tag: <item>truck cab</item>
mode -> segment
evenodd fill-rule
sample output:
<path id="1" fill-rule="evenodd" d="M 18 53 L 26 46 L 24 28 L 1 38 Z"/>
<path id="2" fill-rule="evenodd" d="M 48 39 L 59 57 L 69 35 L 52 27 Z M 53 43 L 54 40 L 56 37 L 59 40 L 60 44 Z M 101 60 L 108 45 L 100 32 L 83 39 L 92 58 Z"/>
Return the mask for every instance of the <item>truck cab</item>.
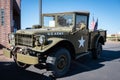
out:
<path id="1" fill-rule="evenodd" d="M 43 28 L 47 27 L 47 28 L 51 30 L 53 29 L 56 31 L 54 32 L 48 32 L 47 35 L 49 37 L 53 37 L 53 36 L 57 38 L 58 36 L 58 38 L 62 38 L 70 41 L 74 47 L 77 54 L 84 52 L 87 52 L 88 48 L 88 40 L 89 36 L 88 35 L 89 31 L 88 27 L 89 19 L 89 12 L 65 12 L 67 13 L 63 13 L 49 14 L 43 14 Z M 80 45 L 81 40 L 82 42 Z M 56 30 L 58 29 L 59 31 Z"/>

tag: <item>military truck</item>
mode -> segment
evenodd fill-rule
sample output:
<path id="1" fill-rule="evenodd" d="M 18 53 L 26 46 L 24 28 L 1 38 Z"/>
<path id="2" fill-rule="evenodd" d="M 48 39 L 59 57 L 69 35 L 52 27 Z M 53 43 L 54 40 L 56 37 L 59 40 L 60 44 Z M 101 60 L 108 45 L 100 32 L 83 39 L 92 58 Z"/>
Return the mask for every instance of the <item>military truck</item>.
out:
<path id="1" fill-rule="evenodd" d="M 55 77 L 60 77 L 66 74 L 69 69 L 71 61 L 79 58 L 85 55 L 90 54 L 91 54 L 93 59 L 95 59 L 99 58 L 102 51 L 102 45 L 104 45 L 106 41 L 106 31 L 104 30 L 99 30 L 93 31 L 89 30 L 88 26 L 89 22 L 89 12 L 65 12 L 61 13 L 57 13 L 43 14 L 42 17 L 42 26 L 34 26 L 34 28 L 30 29 L 23 30 L 19 30 L 15 33 L 13 33 L 9 34 L 9 41 L 11 45 L 10 49 L 3 49 L 4 54 L 8 57 L 14 59 L 16 63 L 19 67 L 24 68 L 28 67 L 28 65 L 32 65 L 41 64 L 45 65 L 47 70 L 52 72 Z"/>

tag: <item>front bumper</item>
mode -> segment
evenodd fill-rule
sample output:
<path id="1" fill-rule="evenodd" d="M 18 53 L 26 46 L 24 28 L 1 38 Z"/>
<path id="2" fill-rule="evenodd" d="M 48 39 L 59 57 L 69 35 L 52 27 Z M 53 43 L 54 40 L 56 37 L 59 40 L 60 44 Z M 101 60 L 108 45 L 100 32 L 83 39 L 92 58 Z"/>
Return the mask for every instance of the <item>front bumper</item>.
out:
<path id="1" fill-rule="evenodd" d="M 16 60 L 23 63 L 28 64 L 38 64 L 39 62 L 39 61 L 38 57 L 34 57 L 29 55 L 25 55 L 18 53 L 17 54 Z M 12 58 L 12 54 L 10 50 L 6 49 L 3 49 L 3 53 L 6 57 L 11 58 Z"/>

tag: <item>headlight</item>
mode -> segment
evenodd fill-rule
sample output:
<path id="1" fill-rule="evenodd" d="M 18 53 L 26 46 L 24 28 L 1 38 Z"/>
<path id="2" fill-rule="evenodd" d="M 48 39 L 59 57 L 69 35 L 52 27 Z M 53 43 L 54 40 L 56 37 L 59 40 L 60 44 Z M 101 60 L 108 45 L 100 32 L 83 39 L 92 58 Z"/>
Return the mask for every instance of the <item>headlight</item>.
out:
<path id="1" fill-rule="evenodd" d="M 15 35 L 12 33 L 8 35 L 9 42 L 11 45 L 15 45 Z"/>
<path id="2" fill-rule="evenodd" d="M 8 37 L 9 40 L 14 40 L 15 38 L 14 34 L 9 34 Z"/>
<path id="3" fill-rule="evenodd" d="M 45 44 L 46 40 L 46 37 L 43 35 L 42 34 L 39 38 L 39 42 L 41 45 Z"/>

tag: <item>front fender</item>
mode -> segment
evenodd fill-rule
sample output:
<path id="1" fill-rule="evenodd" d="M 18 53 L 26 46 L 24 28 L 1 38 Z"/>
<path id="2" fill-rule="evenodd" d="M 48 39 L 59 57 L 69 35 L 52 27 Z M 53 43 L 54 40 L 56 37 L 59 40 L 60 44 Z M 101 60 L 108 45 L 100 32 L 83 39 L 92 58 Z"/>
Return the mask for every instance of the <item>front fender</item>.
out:
<path id="1" fill-rule="evenodd" d="M 42 46 L 43 48 L 41 50 L 41 47 L 35 48 L 34 48 L 31 50 L 37 51 L 42 53 L 47 51 L 56 45 L 58 45 L 56 44 L 60 42 L 65 40 L 67 39 L 59 38 L 50 38 L 48 39 L 49 43 L 48 45 Z"/>

